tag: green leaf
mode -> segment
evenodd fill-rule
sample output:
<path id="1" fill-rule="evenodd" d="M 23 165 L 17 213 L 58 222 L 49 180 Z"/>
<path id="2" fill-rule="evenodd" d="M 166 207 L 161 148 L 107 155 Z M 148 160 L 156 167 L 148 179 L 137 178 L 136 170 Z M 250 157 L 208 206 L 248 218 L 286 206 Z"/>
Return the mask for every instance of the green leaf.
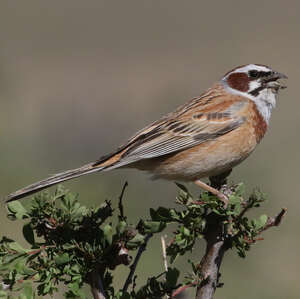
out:
<path id="1" fill-rule="evenodd" d="M 12 242 L 8 244 L 8 247 L 13 250 L 19 253 L 25 253 L 29 251 L 29 250 L 24 249 L 21 245 L 16 242 Z"/>
<path id="2" fill-rule="evenodd" d="M 119 222 L 116 227 L 116 230 L 119 235 L 123 234 L 124 233 L 126 228 L 127 228 L 127 223 L 124 221 L 119 221 Z"/>
<path id="3" fill-rule="evenodd" d="M 229 204 L 232 204 L 233 205 L 241 203 L 241 201 L 240 197 L 239 197 L 235 195 L 230 195 L 229 198 Z"/>
<path id="4" fill-rule="evenodd" d="M 160 232 L 166 227 L 166 223 L 157 221 L 144 221 L 144 226 L 143 226 L 145 233 L 156 233 Z"/>
<path id="5" fill-rule="evenodd" d="M 23 225 L 23 235 L 25 239 L 28 243 L 32 245 L 36 243 L 35 242 L 34 233 L 32 228 L 30 224 L 30 223 Z"/>
<path id="6" fill-rule="evenodd" d="M 156 210 L 150 208 L 150 215 L 152 220 L 155 221 L 170 221 L 170 210 L 168 208 L 160 207 Z"/>
<path id="7" fill-rule="evenodd" d="M 183 235 L 188 237 L 189 235 L 190 237 L 190 230 L 188 228 L 184 227 L 183 228 L 183 232 L 182 230 Z"/>
<path id="8" fill-rule="evenodd" d="M 68 254 L 67 253 L 63 253 L 63 254 L 56 256 L 54 260 L 56 261 L 54 262 L 58 265 L 61 265 L 69 262 L 70 260 L 70 258 Z"/>
<path id="9" fill-rule="evenodd" d="M 108 224 L 104 226 L 103 230 L 104 236 L 110 246 L 112 243 L 113 233 L 112 226 Z"/>
<path id="10" fill-rule="evenodd" d="M 179 277 L 180 273 L 178 269 L 174 268 L 168 268 L 168 271 L 166 273 L 166 282 L 168 287 L 171 288 L 175 288 L 177 284 L 177 281 Z"/>
<path id="11" fill-rule="evenodd" d="M 185 187 L 184 185 L 177 182 L 175 182 L 175 183 L 179 189 L 180 189 L 185 193 L 189 194 L 189 192 L 187 188 L 186 189 L 186 185 Z"/>
<path id="12" fill-rule="evenodd" d="M 259 219 L 258 221 L 257 219 L 256 228 L 259 229 L 265 226 L 266 222 L 267 224 L 268 216 L 266 215 L 261 215 Z"/>
<path id="13" fill-rule="evenodd" d="M 18 201 L 14 201 L 7 204 L 7 206 L 8 210 L 18 219 L 20 220 L 28 217 L 27 211 L 22 204 Z"/>
<path id="14" fill-rule="evenodd" d="M 243 183 L 239 183 L 235 189 L 235 194 L 238 196 L 243 196 L 245 194 L 246 190 L 245 184 Z"/>
<path id="15" fill-rule="evenodd" d="M 116 298 L 119 299 L 129 299 L 134 298 L 127 292 L 120 291 L 116 294 Z"/>
<path id="16" fill-rule="evenodd" d="M 34 297 L 34 292 L 32 286 L 33 285 L 29 283 L 25 283 L 27 284 L 24 284 L 23 290 L 23 294 L 24 294 L 26 299 L 33 299 Z"/>
<path id="17" fill-rule="evenodd" d="M 128 244 L 132 244 L 137 245 L 142 244 L 144 242 L 145 236 L 139 233 L 137 233 L 128 243 Z"/>

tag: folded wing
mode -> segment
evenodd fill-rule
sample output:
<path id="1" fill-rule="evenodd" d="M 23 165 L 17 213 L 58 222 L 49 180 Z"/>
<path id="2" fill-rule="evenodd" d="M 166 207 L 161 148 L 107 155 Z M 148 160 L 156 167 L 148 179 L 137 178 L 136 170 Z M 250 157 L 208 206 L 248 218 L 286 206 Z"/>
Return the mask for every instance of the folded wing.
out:
<path id="1" fill-rule="evenodd" d="M 113 164 L 108 165 L 109 169 L 115 168 L 135 162 L 140 160 L 153 158 L 184 150 L 219 137 L 236 129 L 244 123 L 245 119 L 240 112 L 248 102 L 219 101 L 223 104 L 218 105 L 218 101 L 210 102 L 208 100 L 206 104 L 201 103 L 201 99 L 198 99 L 198 102 L 194 100 L 194 104 L 188 104 L 184 106 L 174 115 L 170 115 L 147 127 L 129 140 L 127 144 L 122 147 L 118 153 L 119 157 Z M 101 159 L 95 166 L 101 164 Z"/>

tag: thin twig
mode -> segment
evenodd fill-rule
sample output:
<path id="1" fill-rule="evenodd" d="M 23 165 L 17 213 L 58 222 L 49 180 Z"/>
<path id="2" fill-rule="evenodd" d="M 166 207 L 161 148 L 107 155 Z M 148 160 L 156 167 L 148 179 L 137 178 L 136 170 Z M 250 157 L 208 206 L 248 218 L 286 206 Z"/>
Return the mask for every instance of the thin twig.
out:
<path id="1" fill-rule="evenodd" d="M 94 299 L 106 299 L 106 297 L 102 281 L 100 274 L 96 271 L 94 271 L 89 275 L 91 275 L 90 282 L 91 290 Z"/>
<path id="2" fill-rule="evenodd" d="M 286 208 L 282 208 L 282 210 L 274 217 L 268 217 L 267 223 L 265 225 L 261 230 L 260 232 L 262 232 L 270 228 L 270 227 L 279 226 L 281 224 L 282 220 L 286 214 L 287 213 L 287 209 Z"/>
<path id="3" fill-rule="evenodd" d="M 127 218 L 124 215 L 124 209 L 123 204 L 122 202 L 125 190 L 128 185 L 128 184 L 127 180 L 123 186 L 121 193 L 119 197 L 119 202 L 118 206 L 120 213 L 120 217 L 123 221 L 124 220 Z"/>
<path id="4" fill-rule="evenodd" d="M 164 266 L 165 271 L 167 272 L 168 270 L 168 264 L 166 252 L 166 246 L 165 237 L 163 236 L 161 236 L 162 253 L 162 254 Z M 170 298 L 169 294 L 168 296 L 167 294 L 166 297 L 167 299 Z"/>
<path id="5" fill-rule="evenodd" d="M 142 254 L 145 250 L 147 246 L 147 244 L 149 240 L 153 235 L 152 234 L 148 234 L 145 238 L 144 242 L 139 248 L 136 256 L 133 263 L 130 267 L 130 272 L 126 280 L 123 288 L 123 292 L 126 292 L 129 286 L 132 282 L 135 271 L 140 258 Z"/>
<path id="6" fill-rule="evenodd" d="M 197 282 L 192 282 L 192 283 L 185 285 L 181 286 L 175 290 L 172 294 L 172 297 L 170 298 L 173 298 L 180 294 L 182 292 L 191 287 L 193 287 L 197 285 L 199 283 Z"/>
<path id="7" fill-rule="evenodd" d="M 250 198 L 249 201 L 245 202 L 245 206 L 244 207 L 238 216 L 240 219 L 244 216 L 246 212 L 252 208 L 254 206 L 255 202 L 254 200 Z"/>
<path id="8" fill-rule="evenodd" d="M 166 252 L 166 246 L 165 237 L 163 236 L 161 236 L 162 253 L 163 258 L 164 268 L 167 273 L 168 270 L 168 264 Z"/>

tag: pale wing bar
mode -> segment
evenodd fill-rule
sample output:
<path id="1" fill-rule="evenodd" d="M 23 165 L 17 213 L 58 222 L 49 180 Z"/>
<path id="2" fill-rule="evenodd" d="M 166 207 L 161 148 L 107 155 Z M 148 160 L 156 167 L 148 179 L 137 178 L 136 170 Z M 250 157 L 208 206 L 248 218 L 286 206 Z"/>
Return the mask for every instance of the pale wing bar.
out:
<path id="1" fill-rule="evenodd" d="M 135 146 L 134 144 L 124 153 L 119 163 L 123 165 L 134 162 L 139 160 L 152 158 L 157 157 L 186 149 L 200 144 L 209 140 L 211 140 L 227 133 L 239 127 L 245 120 L 245 119 L 241 117 L 227 122 L 226 126 L 215 126 L 216 130 L 209 132 L 198 132 L 192 136 L 188 135 L 174 135 L 170 132 L 164 132 L 163 137 L 159 136 L 149 141 L 145 140 L 139 145 Z"/>

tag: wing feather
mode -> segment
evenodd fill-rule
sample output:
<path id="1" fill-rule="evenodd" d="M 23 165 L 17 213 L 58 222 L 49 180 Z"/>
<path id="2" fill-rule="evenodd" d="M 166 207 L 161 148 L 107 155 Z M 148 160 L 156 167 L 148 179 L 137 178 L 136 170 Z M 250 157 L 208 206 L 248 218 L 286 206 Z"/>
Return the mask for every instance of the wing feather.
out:
<path id="1" fill-rule="evenodd" d="M 107 168 L 115 168 L 135 162 L 140 160 L 153 158 L 177 152 L 215 139 L 236 129 L 244 123 L 246 119 L 240 112 L 248 103 L 248 101 L 226 99 L 219 94 L 213 98 L 210 91 L 210 98 L 204 96 L 194 100 L 179 108 L 173 113 L 166 116 L 160 120 L 153 123 L 139 132 L 134 136 L 123 146 L 118 151 L 120 158 L 112 164 L 108 164 Z M 103 162 L 101 159 L 95 166 Z"/>
<path id="2" fill-rule="evenodd" d="M 237 115 L 235 105 L 233 104 L 224 111 L 226 112 L 212 112 L 204 113 L 202 118 L 194 118 L 193 114 L 188 117 L 182 117 L 178 119 L 171 124 L 167 123 L 159 124 L 149 132 L 144 135 L 141 133 L 139 137 L 129 146 L 120 159 L 123 162 L 127 161 L 129 163 L 143 159 L 147 159 L 169 154 L 183 150 L 219 137 L 239 127 L 245 120 L 245 118 Z M 153 130 L 155 134 L 151 134 Z"/>

